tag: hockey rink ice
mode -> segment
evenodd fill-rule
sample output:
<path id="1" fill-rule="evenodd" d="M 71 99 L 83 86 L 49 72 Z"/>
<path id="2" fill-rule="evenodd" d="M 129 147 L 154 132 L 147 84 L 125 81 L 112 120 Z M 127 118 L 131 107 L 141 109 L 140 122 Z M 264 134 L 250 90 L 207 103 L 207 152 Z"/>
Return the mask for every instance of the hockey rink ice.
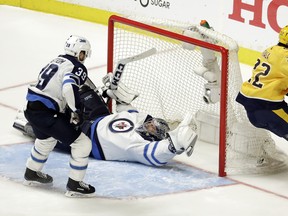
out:
<path id="1" fill-rule="evenodd" d="M 40 69 L 51 60 L 63 52 L 64 43 L 70 34 L 85 36 L 90 42 L 92 47 L 92 55 L 85 64 L 89 71 L 89 76 L 96 85 L 101 86 L 101 78 L 106 74 L 107 38 L 107 26 L 82 21 L 18 8 L 0 5 L 0 46 L 1 50 L 0 59 L 1 64 L 0 95 L 0 201 L 0 215 L 14 216 L 19 215 L 36 216 L 41 215 L 82 216 L 86 215 L 109 216 L 209 216 L 286 216 L 288 212 L 288 171 L 275 174 L 237 174 L 229 175 L 224 178 L 218 177 L 218 146 L 200 143 L 196 143 L 194 154 L 188 159 L 184 154 L 175 158 L 167 167 L 159 168 L 148 167 L 140 164 L 113 162 L 90 160 L 86 176 L 84 181 L 95 186 L 97 196 L 93 198 L 68 198 L 64 195 L 67 178 L 69 155 L 55 151 L 51 153 L 43 171 L 51 174 L 54 178 L 54 186 L 50 188 L 43 188 L 29 187 L 22 185 L 25 163 L 33 143 L 32 139 L 23 135 L 12 127 L 17 110 L 23 107 L 28 84 L 35 81 Z M 288 142 L 278 137 L 274 136 L 278 148 L 288 154 Z M 249 77 L 251 66 L 241 65 L 243 77 Z"/>

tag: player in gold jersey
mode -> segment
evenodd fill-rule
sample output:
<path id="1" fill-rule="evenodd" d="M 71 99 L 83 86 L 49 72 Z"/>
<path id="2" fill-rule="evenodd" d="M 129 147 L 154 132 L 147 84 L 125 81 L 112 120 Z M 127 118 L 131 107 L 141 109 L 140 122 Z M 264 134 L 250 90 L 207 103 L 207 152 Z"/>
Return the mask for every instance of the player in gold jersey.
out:
<path id="1" fill-rule="evenodd" d="M 288 92 L 288 25 L 280 30 L 279 35 L 279 42 L 278 44 L 268 48 L 261 54 L 254 65 L 251 78 L 247 81 L 243 83 L 240 91 L 236 99 L 236 101 L 243 105 L 246 109 L 247 115 L 251 123 L 256 127 L 263 128 L 269 130 L 275 134 L 288 140 L 288 107 L 285 101 L 285 96 Z"/>

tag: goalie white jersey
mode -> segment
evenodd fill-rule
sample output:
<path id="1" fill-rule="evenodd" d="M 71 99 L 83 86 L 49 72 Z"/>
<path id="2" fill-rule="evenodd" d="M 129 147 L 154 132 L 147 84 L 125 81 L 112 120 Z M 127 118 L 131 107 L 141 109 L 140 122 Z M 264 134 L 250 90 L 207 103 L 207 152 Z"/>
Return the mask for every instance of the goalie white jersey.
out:
<path id="1" fill-rule="evenodd" d="M 135 110 L 131 110 L 127 111 L 124 111 L 99 118 L 92 124 L 91 129 L 92 151 L 93 158 L 104 160 L 131 161 L 140 162 L 147 165 L 158 166 L 164 165 L 176 155 L 169 150 L 170 143 L 168 139 L 164 139 L 160 141 L 150 141 L 143 138 L 140 134 L 135 131 L 136 128 L 143 124 L 148 115 L 143 113 L 140 113 Z"/>
<path id="2" fill-rule="evenodd" d="M 58 112 L 63 112 L 67 104 L 73 112 L 80 108 L 80 100 L 78 91 L 80 86 L 84 84 L 87 78 L 87 70 L 85 66 L 81 63 L 74 57 L 67 55 L 60 55 L 60 56 L 51 61 L 47 66 L 42 69 L 38 77 L 37 83 L 29 86 L 27 95 L 26 99 L 29 101 L 41 101 L 45 106 Z"/>

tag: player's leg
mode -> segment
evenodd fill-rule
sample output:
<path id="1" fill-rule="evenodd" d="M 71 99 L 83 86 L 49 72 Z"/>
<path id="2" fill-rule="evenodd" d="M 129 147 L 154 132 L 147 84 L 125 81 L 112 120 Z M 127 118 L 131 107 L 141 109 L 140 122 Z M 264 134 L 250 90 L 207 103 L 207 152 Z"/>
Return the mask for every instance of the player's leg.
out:
<path id="1" fill-rule="evenodd" d="M 49 175 L 42 172 L 41 171 L 44 165 L 47 160 L 50 153 L 53 149 L 57 142 L 54 138 L 50 137 L 49 137 L 45 139 L 38 139 L 36 138 L 33 148 L 31 149 L 31 153 L 29 158 L 27 159 L 26 166 L 26 170 L 24 176 L 24 185 L 31 185 L 29 186 L 41 184 L 51 185 L 53 181 L 53 178 Z"/>
<path id="2" fill-rule="evenodd" d="M 92 145 L 90 140 L 84 133 L 83 134 L 79 128 L 78 130 L 71 124 L 69 124 L 69 120 L 66 115 L 59 113 L 61 114 L 57 114 L 57 117 L 52 127 L 46 131 L 48 134 L 54 137 L 61 142 L 66 144 L 70 143 L 71 148 L 70 169 L 69 173 L 69 177 L 66 188 L 67 188 L 66 196 L 71 197 L 87 197 L 94 196 L 95 188 L 92 186 L 83 182 L 84 177 L 88 166 L 89 159 L 89 155 L 91 151 Z"/>
<path id="3" fill-rule="evenodd" d="M 251 123 L 256 127 L 263 128 L 268 130 L 272 132 L 278 136 L 288 140 L 288 110 L 285 106 L 284 108 L 276 110 L 259 110 L 251 112 L 247 112 L 248 117 Z"/>
<path id="4" fill-rule="evenodd" d="M 71 151 L 70 168 L 69 179 L 67 185 L 67 189 L 71 192 L 69 196 L 74 196 L 85 195 L 89 196 L 95 192 L 95 188 L 92 186 L 84 183 L 82 180 L 84 177 L 88 164 L 88 157 L 90 153 L 91 149 L 91 142 L 88 137 L 83 134 L 80 129 L 76 130 L 74 126 L 69 123 L 69 118 L 65 114 L 59 113 L 54 113 L 50 111 L 36 111 L 26 110 L 25 115 L 27 119 L 30 123 L 39 142 L 35 142 L 35 147 L 39 143 L 41 143 L 41 145 L 45 151 L 40 151 L 37 159 L 31 153 L 31 161 L 29 158 L 28 160 L 34 163 L 38 162 L 42 162 L 42 165 L 38 164 L 38 166 L 33 168 L 41 169 L 46 161 L 50 152 L 52 151 L 56 144 L 58 140 L 63 143 L 71 143 Z M 54 142 L 52 144 L 52 138 L 47 140 L 47 137 L 53 137 Z M 41 155 L 46 158 L 41 158 L 40 155 Z M 42 142 L 45 140 L 46 142 Z"/>
<path id="5" fill-rule="evenodd" d="M 24 185 L 33 185 L 42 184 L 51 185 L 53 181 L 53 178 L 47 174 L 41 172 L 44 165 L 47 160 L 50 153 L 55 146 L 57 141 L 53 138 L 47 134 L 43 133 L 42 130 L 39 130 L 37 125 L 39 124 L 45 127 L 50 127 L 51 119 L 53 119 L 53 115 L 49 112 L 43 110 L 39 111 L 37 110 L 27 109 L 25 112 L 25 116 L 29 121 L 36 137 L 36 139 L 33 147 L 32 147 L 30 156 L 27 160 L 26 165 L 26 170 L 24 176 Z"/>

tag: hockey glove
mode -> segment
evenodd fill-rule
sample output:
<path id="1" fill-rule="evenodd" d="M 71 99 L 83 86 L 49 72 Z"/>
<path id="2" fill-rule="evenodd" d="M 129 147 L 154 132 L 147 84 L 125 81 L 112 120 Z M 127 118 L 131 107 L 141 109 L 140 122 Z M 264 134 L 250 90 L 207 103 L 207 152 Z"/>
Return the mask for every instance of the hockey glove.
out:
<path id="1" fill-rule="evenodd" d="M 111 82 L 113 77 L 113 73 L 111 72 L 107 73 L 102 79 L 102 81 L 105 87 L 110 87 L 111 86 Z"/>
<path id="2" fill-rule="evenodd" d="M 129 104 L 135 99 L 139 96 L 139 93 L 130 89 L 126 86 L 123 83 L 119 82 L 118 87 L 116 90 L 107 89 L 103 91 L 103 97 L 107 97 L 107 96 L 112 99 L 113 99 L 117 102 L 121 104 Z"/>
<path id="3" fill-rule="evenodd" d="M 70 123 L 71 123 L 77 126 L 82 124 L 83 123 L 83 119 L 82 115 L 79 110 L 74 111 L 76 112 L 71 112 Z"/>
<path id="4" fill-rule="evenodd" d="M 192 129 L 189 125 L 192 122 L 193 116 L 191 113 L 187 113 L 183 120 L 178 126 L 177 128 L 172 131 L 168 132 L 169 138 L 168 138 L 170 142 L 174 147 L 176 151 L 175 154 L 180 154 L 184 151 L 185 151 L 187 156 L 190 157 L 194 151 L 194 147 L 198 137 L 197 135 Z"/>

